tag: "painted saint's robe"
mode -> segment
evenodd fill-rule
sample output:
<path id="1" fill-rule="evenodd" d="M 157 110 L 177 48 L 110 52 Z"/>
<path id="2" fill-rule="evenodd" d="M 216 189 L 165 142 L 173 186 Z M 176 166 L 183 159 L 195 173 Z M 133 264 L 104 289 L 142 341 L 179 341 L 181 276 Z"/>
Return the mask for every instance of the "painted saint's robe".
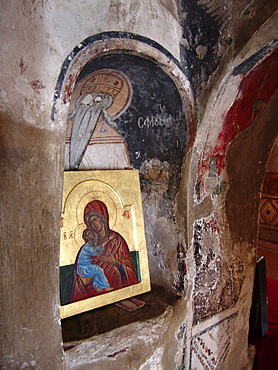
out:
<path id="1" fill-rule="evenodd" d="M 138 283 L 134 267 L 127 244 L 123 237 L 118 233 L 109 229 L 109 218 L 106 206 L 101 201 L 91 201 L 86 207 L 84 213 L 84 221 L 89 229 L 90 226 L 88 221 L 92 214 L 101 216 L 105 223 L 106 233 L 106 240 L 102 241 L 105 245 L 102 254 L 113 257 L 116 263 L 114 264 L 99 261 L 97 256 L 92 258 L 92 263 L 97 265 L 102 268 L 110 286 L 114 290 L 129 286 Z M 86 284 L 78 274 L 77 271 L 77 263 L 76 261 L 74 271 L 74 276 L 71 295 L 71 302 L 77 301 L 105 293 L 103 292 L 99 292 L 95 290 L 90 282 Z M 79 254 L 79 252 L 76 259 L 77 262 Z M 86 229 L 83 234 L 86 234 Z"/>

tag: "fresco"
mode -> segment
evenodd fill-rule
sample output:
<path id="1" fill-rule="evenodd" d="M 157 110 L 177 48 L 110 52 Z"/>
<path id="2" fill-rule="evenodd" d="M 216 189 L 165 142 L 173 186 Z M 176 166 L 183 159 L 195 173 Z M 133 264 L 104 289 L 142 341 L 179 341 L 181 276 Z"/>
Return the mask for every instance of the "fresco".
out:
<path id="1" fill-rule="evenodd" d="M 229 317 L 210 327 L 209 327 L 202 332 L 192 337 L 191 345 L 190 369 L 218 369 L 221 364 L 223 364 L 229 350 L 231 343 L 230 339 L 232 335 L 234 328 L 234 324 L 237 312 Z"/>
<path id="2" fill-rule="evenodd" d="M 68 119 L 68 127 L 66 143 L 65 170 L 115 169 L 134 168 L 140 170 L 141 176 L 148 192 L 157 189 L 161 193 L 173 199 L 178 189 L 182 163 L 187 144 L 187 126 L 184 114 L 184 108 L 178 90 L 170 77 L 156 64 L 151 61 L 133 55 L 121 53 L 115 53 L 94 58 L 85 65 L 81 72 L 75 85 L 71 100 Z"/>
<path id="3" fill-rule="evenodd" d="M 180 47 L 181 63 L 186 71 L 196 97 L 200 94 L 202 88 L 202 84 L 207 81 L 217 68 L 223 54 L 232 41 L 230 35 L 228 26 L 229 20 L 228 12 L 226 7 L 219 6 L 211 0 L 205 0 L 191 1 L 181 1 L 180 4 L 182 37 L 180 43 Z"/>
<path id="4" fill-rule="evenodd" d="M 217 215 L 214 214 L 206 219 L 197 220 L 194 224 L 194 258 L 196 269 L 196 278 L 194 284 L 194 290 L 193 295 L 194 305 L 193 326 L 216 314 L 235 305 L 238 300 L 241 290 L 242 285 L 246 275 L 243 262 L 238 258 L 229 254 L 229 259 L 223 257 L 217 250 L 220 250 L 220 245 L 219 230 L 217 224 Z"/>
<path id="5" fill-rule="evenodd" d="M 130 166 L 129 157 L 127 151 L 125 142 L 121 135 L 115 129 L 115 119 L 121 115 L 128 107 L 130 103 L 132 95 L 132 88 L 128 79 L 124 74 L 112 69 L 101 69 L 83 78 L 76 86 L 71 99 L 71 103 L 68 118 L 68 128 L 65 152 L 65 169 L 70 170 L 102 168 L 102 169 L 119 168 L 125 168 Z"/>
<path id="6" fill-rule="evenodd" d="M 234 102 L 227 112 L 223 115 L 223 123 L 221 131 L 218 136 L 215 144 L 211 145 L 208 138 L 202 157 L 201 157 L 198 170 L 197 195 L 199 199 L 203 191 L 203 182 L 205 176 L 219 176 L 224 168 L 226 155 L 229 144 L 233 141 L 238 134 L 250 126 L 260 111 L 264 109 L 271 98 L 278 88 L 278 50 L 277 48 L 256 65 L 258 58 L 262 58 L 267 49 L 262 51 L 257 56 L 256 54 L 244 62 L 233 71 L 234 76 L 241 75 L 242 79 L 238 89 L 237 96 Z M 208 131 L 207 136 L 209 138 L 214 128 L 212 124 Z"/>

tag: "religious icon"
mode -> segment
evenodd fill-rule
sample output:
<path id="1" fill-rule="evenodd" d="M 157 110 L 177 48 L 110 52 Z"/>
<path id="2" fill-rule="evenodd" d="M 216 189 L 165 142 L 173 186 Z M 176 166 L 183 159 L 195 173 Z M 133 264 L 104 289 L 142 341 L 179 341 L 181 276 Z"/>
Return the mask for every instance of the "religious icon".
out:
<path id="1" fill-rule="evenodd" d="M 106 170 L 102 171 L 73 171 L 65 172 L 61 224 L 60 280 L 61 318 L 63 318 L 98 307 L 134 296 L 150 290 L 150 285 L 140 190 L 139 175 L 137 170 Z"/>
<path id="2" fill-rule="evenodd" d="M 138 283 L 134 267 L 127 244 L 123 237 L 118 233 L 109 228 L 109 217 L 106 205 L 102 201 L 94 200 L 87 204 L 84 211 L 84 221 L 87 227 L 83 233 L 83 238 L 85 242 L 78 253 L 74 269 L 74 278 L 71 295 L 71 302 L 77 301 L 86 298 Z"/>

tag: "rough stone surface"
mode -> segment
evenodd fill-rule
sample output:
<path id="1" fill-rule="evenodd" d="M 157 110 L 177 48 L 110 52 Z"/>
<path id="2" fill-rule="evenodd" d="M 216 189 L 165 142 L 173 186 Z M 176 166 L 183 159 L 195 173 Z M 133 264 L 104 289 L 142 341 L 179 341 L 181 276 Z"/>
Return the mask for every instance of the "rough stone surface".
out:
<path id="1" fill-rule="evenodd" d="M 123 357 L 124 355 L 125 368 L 129 369 L 140 368 L 144 368 L 149 363 L 156 362 L 155 358 L 161 358 L 161 352 L 163 349 L 159 346 L 164 344 L 164 334 L 169 325 L 172 314 L 172 309 L 168 308 L 160 317 L 139 323 L 134 323 L 112 331 L 106 334 L 100 335 L 92 339 L 84 341 L 76 347 L 66 352 L 66 358 L 71 369 L 99 368 L 100 366 L 109 369 L 121 369 L 123 365 Z"/>
<path id="2" fill-rule="evenodd" d="M 176 298 L 171 291 L 167 291 L 159 286 L 152 285 L 151 291 L 135 297 L 144 303 L 144 307 L 134 311 L 129 312 L 119 307 L 115 304 L 109 305 L 70 317 L 62 320 L 62 330 L 65 350 L 75 345 L 73 342 L 79 341 L 108 332 L 119 327 L 128 325 L 134 322 L 141 321 L 148 321 L 163 314 L 168 308 L 176 303 Z"/>

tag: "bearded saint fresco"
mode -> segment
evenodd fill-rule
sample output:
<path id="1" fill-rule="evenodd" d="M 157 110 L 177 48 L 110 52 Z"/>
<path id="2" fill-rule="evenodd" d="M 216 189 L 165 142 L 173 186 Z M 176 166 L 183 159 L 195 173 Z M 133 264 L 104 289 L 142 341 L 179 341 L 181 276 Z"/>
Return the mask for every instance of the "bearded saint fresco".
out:
<path id="1" fill-rule="evenodd" d="M 84 221 L 87 227 L 83 233 L 84 244 L 80 249 L 77 255 L 74 267 L 74 276 L 70 301 L 74 302 L 135 284 L 139 282 L 136 276 L 135 270 L 127 243 L 121 235 L 109 228 L 109 217 L 106 205 L 102 201 L 95 200 L 88 203 L 84 210 Z"/>
<path id="2" fill-rule="evenodd" d="M 127 145 L 124 139 L 116 130 L 117 126 L 115 121 L 128 107 L 132 98 L 132 88 L 130 82 L 124 74 L 118 71 L 111 69 L 101 69 L 85 77 L 78 83 L 74 90 L 68 117 L 69 124 L 65 149 L 65 170 L 89 170 L 99 168 L 103 169 L 122 168 L 130 167 L 130 163 Z"/>

